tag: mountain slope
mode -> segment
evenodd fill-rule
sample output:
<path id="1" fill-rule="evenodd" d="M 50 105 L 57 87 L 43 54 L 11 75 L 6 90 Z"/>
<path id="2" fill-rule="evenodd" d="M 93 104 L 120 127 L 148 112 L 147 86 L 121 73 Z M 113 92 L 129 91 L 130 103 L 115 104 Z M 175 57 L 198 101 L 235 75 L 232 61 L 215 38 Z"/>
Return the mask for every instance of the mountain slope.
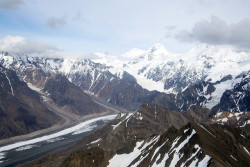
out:
<path id="1" fill-rule="evenodd" d="M 44 86 L 43 91 L 47 93 L 53 101 L 55 103 L 60 107 L 69 112 L 77 115 L 81 116 L 100 113 L 111 112 L 97 103 L 88 95 L 82 91 L 82 90 L 72 83 L 68 81 L 66 77 L 59 74 L 55 76 L 48 78 Z"/>
<path id="2" fill-rule="evenodd" d="M 176 123 L 167 122 L 168 126 L 162 126 L 167 123 L 160 121 L 167 117 L 158 114 L 159 123 L 153 121 L 155 117 L 150 116 L 149 112 L 154 115 L 155 106 L 149 106 L 145 105 L 133 115 L 118 116 L 115 120 L 111 122 L 102 129 L 84 139 L 84 140 L 73 147 L 57 155 L 48 156 L 31 165 L 32 166 L 68 166 L 96 166 L 100 167 L 107 166 L 191 166 L 249 166 L 250 162 L 249 159 L 250 155 L 248 150 L 250 149 L 249 134 L 238 128 L 234 128 L 218 125 L 209 125 L 190 123 L 184 126 L 179 125 L 179 129 L 172 127 L 164 128 Z M 166 111 L 156 107 L 156 111 L 158 111 L 162 114 Z M 159 126 L 163 128 L 154 128 L 155 123 Z M 172 113 L 166 114 L 171 117 Z"/>
<path id="3" fill-rule="evenodd" d="M 248 153 L 243 145 L 239 144 L 237 140 L 241 140 L 239 134 L 232 129 L 228 129 L 224 127 L 217 126 L 213 126 L 209 127 L 203 125 L 189 124 L 179 130 L 174 128 L 170 128 L 167 132 L 159 136 L 155 136 L 143 141 L 137 142 L 136 146 L 132 152 L 128 154 L 116 154 L 109 162 L 109 167 L 118 165 L 116 163 L 126 166 L 196 166 L 247 166 L 250 164 L 249 157 Z"/>
<path id="4" fill-rule="evenodd" d="M 243 112 L 236 112 L 238 113 L 232 112 L 228 112 L 228 111 L 226 112 L 218 112 L 210 118 L 207 122 L 207 123 L 212 124 L 218 124 L 225 125 L 233 127 L 245 127 L 249 126 L 250 122 L 250 113 L 249 111 Z"/>
<path id="5" fill-rule="evenodd" d="M 67 77 L 69 81 L 73 83 L 84 91 L 95 95 L 103 100 L 115 105 L 125 108 L 129 110 L 135 110 L 139 108 L 143 103 L 151 103 L 157 95 L 158 97 L 160 93 L 155 91 L 149 91 L 143 88 L 137 83 L 135 78 L 126 72 L 123 72 L 120 77 L 114 75 L 109 72 L 109 67 L 101 64 L 95 63 L 89 60 L 82 59 L 74 60 L 62 59 L 44 58 L 30 57 L 22 55 L 14 55 L 4 52 L 1 56 L 1 64 L 10 69 L 16 71 L 20 79 L 37 87 L 43 89 L 47 81 L 52 78 L 58 74 L 62 74 Z M 172 110 L 178 109 L 170 101 L 168 107 Z M 166 95 L 165 95 L 166 99 L 171 99 Z"/>
<path id="6" fill-rule="evenodd" d="M 237 112 L 246 111 L 250 111 L 250 72 L 249 70 L 247 74 L 243 76 L 242 80 L 231 89 L 225 91 L 222 96 L 220 100 L 220 103 L 215 106 L 214 106 L 212 110 L 217 111 L 230 111 Z"/>
<path id="7" fill-rule="evenodd" d="M 0 137 L 1 139 L 23 134 L 30 133 L 30 132 L 46 128 L 58 122 L 60 118 L 45 107 L 40 100 L 40 96 L 34 91 L 29 88 L 26 83 L 20 81 L 15 72 L 4 68 L 4 67 L 0 66 L 0 80 L 1 84 L 0 89 Z"/>

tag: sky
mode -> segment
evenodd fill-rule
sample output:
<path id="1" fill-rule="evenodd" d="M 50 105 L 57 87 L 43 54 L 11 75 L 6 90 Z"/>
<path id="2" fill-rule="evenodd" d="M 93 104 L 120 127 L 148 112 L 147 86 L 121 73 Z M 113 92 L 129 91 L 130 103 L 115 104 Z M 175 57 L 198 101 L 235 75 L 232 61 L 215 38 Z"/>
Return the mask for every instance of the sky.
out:
<path id="1" fill-rule="evenodd" d="M 101 52 L 113 55 L 119 55 L 133 48 L 137 48 L 145 50 L 149 49 L 153 44 L 160 43 L 164 45 L 167 50 L 179 53 L 185 53 L 197 44 L 226 45 L 245 51 L 249 51 L 250 47 L 250 0 L 69 0 L 0 0 L 0 50 L 31 53 L 37 53 L 42 55 L 44 51 L 48 54 L 55 52 L 63 52 L 69 54 L 85 54 Z"/>

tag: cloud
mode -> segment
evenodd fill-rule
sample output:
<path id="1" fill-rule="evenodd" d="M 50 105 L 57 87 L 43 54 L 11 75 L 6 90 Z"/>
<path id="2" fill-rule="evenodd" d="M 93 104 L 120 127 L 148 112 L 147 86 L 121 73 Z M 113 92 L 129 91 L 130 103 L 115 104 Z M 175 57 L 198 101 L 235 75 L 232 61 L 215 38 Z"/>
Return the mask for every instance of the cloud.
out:
<path id="1" fill-rule="evenodd" d="M 19 8 L 20 6 L 24 4 L 25 3 L 21 0 L 1 0 L 0 3 L 0 8 L 11 10 L 15 10 Z"/>
<path id="2" fill-rule="evenodd" d="M 0 39 L 0 50 L 2 51 L 14 53 L 19 54 L 24 54 L 38 56 L 38 55 L 51 56 L 57 52 L 59 51 L 59 49 L 52 45 L 45 44 L 41 42 L 37 41 L 32 41 L 20 36 L 7 36 L 5 37 Z"/>
<path id="3" fill-rule="evenodd" d="M 73 53 L 67 53 L 63 51 L 52 45 L 46 44 L 42 42 L 38 41 L 33 41 L 20 36 L 7 36 L 3 38 L 0 38 L 0 52 L 2 51 L 16 54 L 33 56 L 34 57 L 41 57 L 60 58 L 80 59 L 85 58 L 90 59 L 97 55 L 89 54 L 84 54 L 79 52 Z"/>
<path id="4" fill-rule="evenodd" d="M 204 20 L 196 23 L 192 29 L 191 31 L 182 31 L 176 35 L 176 38 L 182 41 L 188 42 L 192 42 L 197 41 L 203 43 L 205 43 L 217 45 L 229 45 L 233 46 L 237 48 L 246 49 L 250 49 L 250 19 L 245 19 L 240 21 L 240 22 L 232 24 L 229 24 L 225 21 L 218 17 L 212 16 L 210 21 Z"/>
<path id="5" fill-rule="evenodd" d="M 52 29 L 56 29 L 61 27 L 66 24 L 68 23 L 66 22 L 65 18 L 57 18 L 52 16 L 52 17 L 49 18 L 46 23 L 47 26 Z"/>

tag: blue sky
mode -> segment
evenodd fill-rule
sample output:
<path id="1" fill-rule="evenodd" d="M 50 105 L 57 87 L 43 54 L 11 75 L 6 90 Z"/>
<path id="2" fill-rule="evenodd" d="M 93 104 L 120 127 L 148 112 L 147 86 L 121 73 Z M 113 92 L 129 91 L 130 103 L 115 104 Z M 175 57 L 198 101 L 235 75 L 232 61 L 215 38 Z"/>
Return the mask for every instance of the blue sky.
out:
<path id="1" fill-rule="evenodd" d="M 26 40 L 30 40 L 37 44 L 42 43 L 46 45 L 51 45 L 60 50 L 71 53 L 74 52 L 82 53 L 105 52 L 114 55 L 118 55 L 127 51 L 133 48 L 147 49 L 155 43 L 162 43 L 168 50 L 181 53 L 190 50 L 193 46 L 201 43 L 205 43 L 219 45 L 228 45 L 240 49 L 249 50 L 250 44 L 250 9 L 250 0 L 154 0 L 70 0 L 0 0 L 0 43 L 3 47 L 3 39 L 9 36 L 19 36 Z M 14 38 L 8 38 L 9 41 Z M 25 42 L 30 44 L 32 42 Z"/>

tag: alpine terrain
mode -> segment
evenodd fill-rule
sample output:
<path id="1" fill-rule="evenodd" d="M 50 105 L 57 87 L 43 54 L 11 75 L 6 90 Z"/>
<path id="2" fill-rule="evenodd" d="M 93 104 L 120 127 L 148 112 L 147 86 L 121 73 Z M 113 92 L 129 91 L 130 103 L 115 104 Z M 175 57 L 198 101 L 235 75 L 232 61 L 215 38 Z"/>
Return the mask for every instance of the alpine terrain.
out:
<path id="1" fill-rule="evenodd" d="M 2 51 L 0 57 L 0 70 L 1 83 L 0 110 L 1 118 L 0 129 L 1 139 L 17 136 L 10 141 L 19 141 L 19 136 L 40 130 L 44 131 L 30 136 L 35 137 L 48 133 L 53 133 L 64 128 L 72 126 L 92 118 L 113 114 L 118 114 L 115 119 L 108 123 L 98 122 L 100 128 L 83 137 L 78 139 L 64 147 L 56 150 L 50 154 L 46 152 L 29 162 L 25 160 L 20 161 L 16 160 L 15 164 L 21 162 L 25 166 L 66 166 L 70 167 L 95 166 L 101 167 L 134 166 L 218 166 L 250 166 L 250 86 L 250 61 L 248 53 L 235 51 L 231 48 L 211 45 L 199 45 L 185 54 L 179 54 L 168 51 L 160 44 L 156 44 L 147 50 L 133 49 L 117 57 L 101 53 L 95 53 L 94 59 L 74 58 L 36 57 L 25 54 Z M 6 158 L 11 152 L 6 155 L 2 151 L 2 164 L 10 164 Z M 1 140 L 2 145 L 9 142 Z M 21 139 L 30 139 L 26 136 Z M 46 149 L 44 145 L 41 150 Z"/>

